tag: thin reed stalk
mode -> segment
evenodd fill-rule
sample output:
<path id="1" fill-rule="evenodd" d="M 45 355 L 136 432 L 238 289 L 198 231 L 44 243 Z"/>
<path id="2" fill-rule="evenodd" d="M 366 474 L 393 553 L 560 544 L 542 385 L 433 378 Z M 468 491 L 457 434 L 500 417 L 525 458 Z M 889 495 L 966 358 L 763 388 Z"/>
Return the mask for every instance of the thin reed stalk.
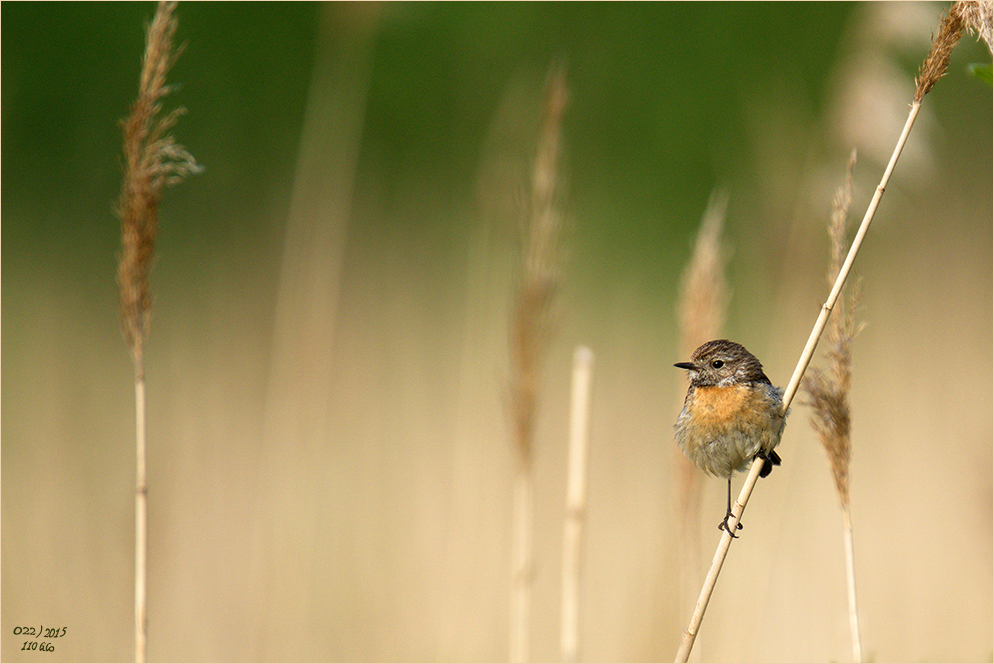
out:
<path id="1" fill-rule="evenodd" d="M 580 345 L 574 352 L 571 391 L 567 469 L 566 512 L 564 532 L 563 565 L 562 577 L 561 648 L 564 662 L 570 664 L 579 660 L 579 645 L 580 583 L 584 525 L 586 517 L 587 489 L 587 469 L 591 388 L 594 354 L 590 349 Z"/>
<path id="2" fill-rule="evenodd" d="M 677 308 L 679 327 L 679 357 L 690 357 L 694 350 L 707 341 L 721 337 L 729 300 L 729 289 L 725 275 L 729 251 L 723 246 L 722 235 L 728 200 L 728 192 L 714 191 L 702 218 L 694 244 L 693 252 L 681 276 Z M 676 445 L 673 451 L 678 476 L 676 501 L 681 517 L 680 525 L 679 598 L 681 611 L 693 607 L 693 592 L 701 583 L 700 557 L 701 551 L 700 522 L 703 476 Z"/>
<path id="3" fill-rule="evenodd" d="M 136 364 L 135 390 L 136 412 L 136 465 L 135 520 L 135 662 L 141 664 L 146 660 L 147 644 L 147 498 L 145 410 L 145 378 L 138 375 L 143 368 Z"/>
<path id="4" fill-rule="evenodd" d="M 854 540 L 850 507 L 846 505 L 843 512 L 843 544 L 844 548 L 849 619 L 853 660 L 858 663 L 863 661 L 856 587 Z"/>
<path id="5" fill-rule="evenodd" d="M 828 454 L 843 514 L 843 536 L 844 540 L 851 642 L 854 662 L 863 661 L 856 596 L 855 575 L 855 561 L 852 528 L 849 471 L 851 459 L 851 411 L 849 401 L 852 369 L 851 354 L 852 342 L 863 326 L 856 324 L 855 316 L 861 294 L 861 285 L 858 279 L 851 295 L 840 299 L 839 309 L 830 319 L 828 330 L 828 372 L 815 368 L 802 382 L 802 387 L 809 396 L 807 404 L 812 407 L 811 422 Z M 852 175 L 857 155 L 853 149 L 847 168 L 846 180 L 835 196 L 829 227 L 831 246 L 828 279 L 830 286 L 837 277 L 845 249 L 848 226 L 848 215 L 852 197 Z"/>
<path id="6" fill-rule="evenodd" d="M 515 479 L 512 507 L 512 565 L 510 661 L 519 664 L 528 660 L 530 640 L 530 614 L 532 578 L 533 569 L 532 556 L 533 486 L 530 462 L 519 461 Z"/>
<path id="7" fill-rule="evenodd" d="M 962 34 L 963 26 L 961 17 L 962 3 L 955 3 L 942 23 L 915 81 L 916 89 L 908 117 L 886 167 L 827 299 L 823 305 L 783 396 L 783 414 L 787 412 L 840 294 L 899 157 L 907 141 L 925 96 L 946 71 L 951 50 Z M 764 463 L 763 459 L 757 458 L 752 465 L 738 497 L 733 506 L 728 530 L 723 532 L 707 575 L 689 625 L 684 632 L 674 661 L 687 662 L 690 655 L 718 576 L 732 541 L 731 536 L 740 520 Z"/>
<path id="8" fill-rule="evenodd" d="M 561 149 L 561 125 L 567 99 L 564 69 L 554 66 L 548 78 L 535 160 L 532 175 L 529 208 L 521 224 L 522 275 L 511 324 L 511 404 L 517 455 L 512 521 L 512 582 L 510 612 L 510 660 L 515 663 L 528 660 L 530 609 L 532 581 L 532 524 L 533 500 L 532 449 L 538 401 L 539 373 L 551 337 L 550 308 L 559 287 L 560 239 L 563 221 L 558 205 L 561 187 L 558 175 L 558 165 Z"/>
<path id="9" fill-rule="evenodd" d="M 124 175 L 121 195 L 115 211 L 121 220 L 122 242 L 117 274 L 123 332 L 133 359 L 136 409 L 135 568 L 135 661 L 145 662 L 147 647 L 147 522 L 146 414 L 144 345 L 148 334 L 151 300 L 149 279 L 158 227 L 158 211 L 164 188 L 200 170 L 193 157 L 168 133 L 184 110 L 180 107 L 162 115 L 161 100 L 173 90 L 165 84 L 166 75 L 179 54 L 172 44 L 177 25 L 173 14 L 176 2 L 160 2 L 147 30 L 145 51 L 140 76 L 139 94 L 123 124 Z"/>

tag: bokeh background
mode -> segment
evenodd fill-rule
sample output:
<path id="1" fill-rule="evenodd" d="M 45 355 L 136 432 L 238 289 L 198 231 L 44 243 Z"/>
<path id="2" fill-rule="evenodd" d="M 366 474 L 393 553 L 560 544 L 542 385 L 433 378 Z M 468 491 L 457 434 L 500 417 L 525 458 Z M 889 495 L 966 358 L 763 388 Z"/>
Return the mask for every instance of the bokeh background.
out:
<path id="1" fill-rule="evenodd" d="M 680 534 L 672 426 L 686 385 L 677 350 L 676 290 L 711 191 L 727 191 L 730 303 L 724 333 L 759 355 L 773 381 L 785 385 L 826 294 L 826 221 L 851 148 L 859 150 L 853 217 L 860 219 L 906 117 L 915 74 L 946 5 L 933 3 L 385 4 L 181 3 L 178 38 L 187 45 L 169 79 L 180 86 L 166 103 L 188 108 L 174 132 L 206 169 L 166 194 L 153 279 L 154 309 L 147 353 L 150 509 L 149 656 L 152 661 L 499 661 L 507 658 L 512 450 L 507 408 L 509 319 L 516 276 L 520 207 L 535 149 L 543 86 L 550 65 L 564 62 L 571 96 L 563 125 L 566 232 L 557 331 L 545 362 L 535 448 L 535 558 L 531 657 L 557 661 L 569 368 L 574 346 L 588 344 L 596 354 L 581 610 L 581 659 L 592 661 L 671 660 L 694 601 L 679 592 Z M 112 212 L 121 176 L 119 125 L 134 97 L 151 3 L 4 3 L 2 7 L 2 660 L 126 661 L 133 656 L 133 371 L 120 334 L 114 273 L 120 224 Z M 855 266 L 865 279 L 864 330 L 854 345 L 852 497 L 864 652 L 875 661 L 992 661 L 992 92 L 966 71 L 969 62 L 990 62 L 987 47 L 968 36 L 955 48 L 949 73 L 930 94 Z M 694 657 L 719 661 L 840 661 L 849 658 L 841 521 L 829 464 L 797 403 L 780 449 L 785 464 L 757 487 L 705 618 Z M 705 569 L 719 536 L 725 484 L 709 479 L 699 533 Z M 67 626 L 52 655 L 22 652 L 16 625 Z"/>

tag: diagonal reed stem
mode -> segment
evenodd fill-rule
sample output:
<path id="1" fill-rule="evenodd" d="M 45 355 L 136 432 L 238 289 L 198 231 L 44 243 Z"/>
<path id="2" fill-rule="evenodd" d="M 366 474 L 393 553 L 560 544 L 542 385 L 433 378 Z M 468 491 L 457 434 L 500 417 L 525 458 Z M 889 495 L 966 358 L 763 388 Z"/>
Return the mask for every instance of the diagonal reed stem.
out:
<path id="1" fill-rule="evenodd" d="M 854 238 L 852 244 L 833 287 L 821 311 L 784 394 L 783 400 L 785 413 L 796 394 L 805 371 L 810 362 L 822 334 L 851 269 L 853 263 L 878 206 L 897 161 L 903 149 L 921 107 L 921 101 L 912 103 L 908 118 L 889 162 Z"/>
<path id="2" fill-rule="evenodd" d="M 794 397 L 840 294 L 899 157 L 907 140 L 921 107 L 921 100 L 916 100 L 911 106 L 907 120 L 887 166 L 877 187 L 828 298 L 823 305 L 784 394 L 782 412 L 786 413 Z M 733 506 L 728 531 L 723 533 L 707 575 L 690 623 L 684 633 L 674 662 L 687 662 L 691 652 L 715 584 L 732 540 L 730 535 L 740 520 L 763 465 L 763 459 L 757 458 L 752 465 L 740 493 Z"/>

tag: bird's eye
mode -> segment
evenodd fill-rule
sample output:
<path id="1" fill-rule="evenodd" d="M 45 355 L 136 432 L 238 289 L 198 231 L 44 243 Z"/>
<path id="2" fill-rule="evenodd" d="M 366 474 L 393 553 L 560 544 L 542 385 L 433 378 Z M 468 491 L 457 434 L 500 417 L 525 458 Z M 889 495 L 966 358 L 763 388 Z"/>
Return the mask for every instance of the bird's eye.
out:
<path id="1" fill-rule="evenodd" d="M 711 366 L 716 369 L 720 369 L 724 366 L 724 362 L 721 360 L 716 360 L 712 361 Z"/>

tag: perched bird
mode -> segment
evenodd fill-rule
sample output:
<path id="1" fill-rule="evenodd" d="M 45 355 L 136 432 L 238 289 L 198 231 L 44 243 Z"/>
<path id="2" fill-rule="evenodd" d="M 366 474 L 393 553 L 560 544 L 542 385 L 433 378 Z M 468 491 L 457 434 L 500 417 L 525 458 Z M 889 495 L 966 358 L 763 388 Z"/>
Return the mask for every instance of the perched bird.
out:
<path id="1" fill-rule="evenodd" d="M 731 476 L 736 471 L 745 471 L 756 456 L 765 460 L 760 477 L 768 477 L 774 465 L 780 465 L 781 459 L 773 449 L 779 444 L 785 424 L 786 414 L 782 413 L 783 389 L 774 386 L 764 372 L 760 361 L 740 344 L 727 340 L 714 340 L 701 345 L 693 354 L 689 362 L 675 363 L 676 367 L 688 370 L 690 382 L 683 408 L 675 423 L 675 439 L 685 455 L 700 469 L 708 474 L 726 479 L 728 483 L 727 513 L 718 527 L 736 538 L 727 521 L 732 516 L 731 497 Z"/>

